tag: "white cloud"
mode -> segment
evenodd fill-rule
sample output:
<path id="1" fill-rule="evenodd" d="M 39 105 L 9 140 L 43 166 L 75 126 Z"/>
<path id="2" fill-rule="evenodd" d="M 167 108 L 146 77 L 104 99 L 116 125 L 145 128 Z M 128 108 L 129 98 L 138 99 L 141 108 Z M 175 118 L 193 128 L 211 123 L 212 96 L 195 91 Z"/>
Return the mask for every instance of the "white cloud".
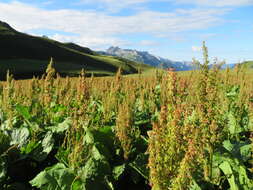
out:
<path id="1" fill-rule="evenodd" d="M 76 34 L 72 36 L 67 36 L 56 34 L 50 37 L 58 40 L 71 41 L 93 48 L 104 46 L 128 44 L 129 42 L 122 40 L 116 36 L 131 34 L 148 34 L 148 35 L 167 38 L 181 32 L 207 28 L 225 22 L 220 17 L 228 12 L 228 9 L 190 9 L 192 10 L 179 9 L 169 13 L 164 13 L 152 11 L 141 11 L 129 16 L 110 16 L 104 12 L 72 10 L 68 9 L 56 10 L 46 10 L 16 1 L 11 3 L 0 3 L 0 20 L 6 21 L 18 30 L 25 32 L 41 29 L 59 31 Z M 132 2 L 140 2 L 145 0 L 132 0 Z M 110 2 L 115 0 L 106 0 Z"/>
<path id="2" fill-rule="evenodd" d="M 198 52 L 202 51 L 202 47 L 198 46 L 192 46 L 191 48 L 193 52 Z"/>
<path id="3" fill-rule="evenodd" d="M 97 36 L 90 36 L 86 35 L 78 36 L 67 36 L 59 34 L 54 34 L 56 35 L 51 36 L 52 39 L 63 42 L 73 42 L 85 46 L 98 49 L 100 47 L 105 47 L 116 44 L 116 45 L 121 46 L 127 45 L 130 44 L 126 41 L 119 39 L 111 37 L 107 37 L 105 38 Z"/>

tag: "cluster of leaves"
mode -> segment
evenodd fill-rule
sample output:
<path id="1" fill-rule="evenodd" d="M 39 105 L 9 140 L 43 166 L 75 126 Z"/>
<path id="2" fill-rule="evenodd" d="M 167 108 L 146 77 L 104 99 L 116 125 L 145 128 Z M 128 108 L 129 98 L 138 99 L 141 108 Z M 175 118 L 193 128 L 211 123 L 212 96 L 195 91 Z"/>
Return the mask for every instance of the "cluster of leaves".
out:
<path id="1" fill-rule="evenodd" d="M 32 83 L 32 90 L 33 88 L 32 100 L 28 100 L 29 106 L 19 103 L 12 94 L 3 95 L 8 103 L 4 108 L 10 112 L 1 112 L 0 141 L 0 189 L 40 189 L 45 190 L 52 189 L 67 190 L 71 189 L 75 190 L 84 189 L 128 189 L 139 185 L 142 188 L 149 188 L 148 183 L 148 170 L 146 166 L 149 155 L 145 154 L 147 147 L 147 143 L 145 135 L 141 134 L 141 128 L 151 122 L 148 116 L 147 110 L 143 111 L 139 108 L 134 113 L 136 117 L 132 118 L 131 130 L 135 131 L 129 152 L 131 156 L 126 160 L 124 156 L 125 149 L 121 146 L 124 140 L 117 138 L 116 118 L 105 120 L 105 110 L 101 101 L 91 96 L 87 102 L 86 96 L 76 95 L 76 99 L 70 100 L 69 105 L 65 105 L 58 102 L 57 92 L 54 84 L 52 64 L 50 64 L 48 74 L 44 80 L 46 85 L 44 89 L 40 89 L 33 80 Z M 127 96 L 123 93 L 117 91 L 116 95 L 121 97 L 123 101 Z M 15 82 L 11 79 L 7 85 L 8 87 Z M 44 96 L 40 99 L 38 94 L 44 92 Z M 84 77 L 79 81 L 85 86 Z M 82 105 L 86 108 L 84 113 Z M 137 103 L 134 107 L 140 107 Z"/>
<path id="2" fill-rule="evenodd" d="M 66 135 L 70 133 L 72 120 L 67 117 L 61 122 L 48 125 L 43 125 L 36 123 L 29 112 L 29 108 L 21 105 L 16 105 L 16 113 L 12 120 L 12 126 L 8 127 L 9 120 L 3 118 L 0 133 L 1 152 L 0 182 L 1 188 L 14 189 L 18 186 L 22 189 L 29 189 L 31 186 L 46 190 L 51 189 L 99 189 L 113 189 L 119 186 L 123 186 L 123 178 L 128 178 L 132 185 L 147 181 L 148 177 L 148 172 L 146 167 L 147 157 L 144 153 L 147 142 L 140 137 L 136 140 L 136 144 L 140 143 L 133 152 L 133 157 L 126 162 L 123 158 L 123 153 L 115 139 L 114 126 L 107 126 L 96 129 L 85 126 L 82 127 L 81 132 L 82 137 L 80 138 L 82 146 L 85 150 L 81 150 L 77 154 L 81 154 L 82 158 L 73 168 L 70 157 L 71 151 L 71 146 L 78 146 L 72 143 L 69 148 L 63 144 L 64 140 L 68 141 Z M 98 119 L 94 116 L 94 120 Z"/>

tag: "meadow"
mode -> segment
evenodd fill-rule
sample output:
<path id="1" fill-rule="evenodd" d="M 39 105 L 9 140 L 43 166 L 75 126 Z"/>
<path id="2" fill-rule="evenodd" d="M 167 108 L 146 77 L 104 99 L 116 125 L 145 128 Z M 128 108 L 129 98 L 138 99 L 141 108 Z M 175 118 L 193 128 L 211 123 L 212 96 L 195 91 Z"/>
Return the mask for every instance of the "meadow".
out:
<path id="1" fill-rule="evenodd" d="M 41 78 L 34 78 L 30 80 L 14 80 L 11 74 L 7 74 L 7 80 L 0 83 L 0 189 L 23 190 L 37 189 L 46 190 L 111 190 L 115 189 L 128 190 L 149 190 L 253 190 L 253 133 L 252 116 L 253 104 L 253 82 L 252 71 L 248 71 L 243 65 L 238 65 L 233 69 L 219 70 L 219 63 L 210 70 L 207 48 L 203 46 L 204 57 L 202 65 L 196 61 L 199 69 L 194 71 L 184 72 L 163 71 L 157 70 L 154 75 L 139 74 L 131 76 L 122 75 L 120 69 L 114 77 L 87 77 L 83 70 L 78 78 L 60 77 L 54 68 L 52 61 L 48 66 L 46 72 Z"/>

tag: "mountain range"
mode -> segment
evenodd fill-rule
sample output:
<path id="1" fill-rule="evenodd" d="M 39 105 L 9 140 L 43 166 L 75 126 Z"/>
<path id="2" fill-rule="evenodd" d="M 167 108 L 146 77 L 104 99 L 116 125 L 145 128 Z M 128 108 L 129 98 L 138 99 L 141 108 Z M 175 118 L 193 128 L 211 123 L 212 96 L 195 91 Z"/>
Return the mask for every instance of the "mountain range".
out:
<path id="1" fill-rule="evenodd" d="M 192 70 L 194 67 L 192 63 L 193 62 L 188 62 L 172 61 L 172 60 L 153 55 L 146 51 L 140 51 L 128 49 L 124 49 L 117 47 L 113 47 L 113 46 L 104 51 L 102 51 L 96 52 L 103 55 L 109 55 L 116 56 L 128 59 L 139 63 L 143 63 L 154 67 L 163 68 L 173 68 L 178 71 L 183 71 Z"/>
<path id="2" fill-rule="evenodd" d="M 98 54 L 105 55 L 109 55 L 113 56 L 120 57 L 131 60 L 135 62 L 142 63 L 155 67 L 160 68 L 173 68 L 177 71 L 187 71 L 191 70 L 196 69 L 196 66 L 190 61 L 173 61 L 169 59 L 153 55 L 146 51 L 141 51 L 130 49 L 123 49 L 119 47 L 110 46 L 107 50 L 103 51 L 97 51 Z M 220 69 L 233 68 L 237 64 L 229 63 L 231 64 L 223 64 Z M 213 64 L 210 64 L 209 68 L 213 68 Z"/>

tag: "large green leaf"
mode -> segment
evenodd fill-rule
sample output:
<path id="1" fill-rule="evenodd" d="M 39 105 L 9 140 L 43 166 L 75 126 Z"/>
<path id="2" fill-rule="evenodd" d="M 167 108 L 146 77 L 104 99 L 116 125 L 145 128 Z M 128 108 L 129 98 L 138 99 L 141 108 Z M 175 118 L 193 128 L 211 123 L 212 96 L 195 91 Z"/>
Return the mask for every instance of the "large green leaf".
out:
<path id="1" fill-rule="evenodd" d="M 68 168 L 66 168 L 64 164 L 59 163 L 51 167 L 46 169 L 37 175 L 34 179 L 30 181 L 30 184 L 35 187 L 39 188 L 42 190 L 71 190 L 71 187 L 73 182 L 75 178 L 75 175 L 74 175 L 72 170 Z"/>
<path id="2" fill-rule="evenodd" d="M 225 161 L 220 164 L 220 167 L 224 174 L 225 174 L 230 186 L 230 189 L 233 190 L 251 190 L 253 189 L 253 185 L 252 181 L 253 180 L 248 178 L 247 173 L 245 167 L 241 165 L 236 162 L 231 161 L 227 160 L 229 161 Z"/>
<path id="3" fill-rule="evenodd" d="M 228 91 L 226 95 L 230 100 L 234 100 L 238 98 L 240 90 L 240 87 L 237 85 L 235 85 L 231 87 Z"/>
<path id="4" fill-rule="evenodd" d="M 191 185 L 190 186 L 189 190 L 201 190 L 200 186 L 197 184 L 195 180 L 193 180 Z"/>
<path id="5" fill-rule="evenodd" d="M 148 160 L 148 156 L 143 153 L 142 153 L 138 155 L 137 155 L 136 159 L 133 162 L 129 163 L 129 166 L 132 168 L 143 177 L 148 180 L 149 176 L 149 171 L 147 167 Z"/>
<path id="6" fill-rule="evenodd" d="M 113 155 L 115 150 L 114 147 L 114 138 L 115 136 L 110 126 L 105 126 L 107 127 L 102 127 L 98 130 L 90 129 L 86 128 L 85 130 L 85 134 L 83 140 L 84 145 L 95 146 L 97 146 L 96 147 L 100 153 L 101 154 L 108 160 L 110 160 L 111 159 Z"/>
<path id="7" fill-rule="evenodd" d="M 253 183 L 252 179 L 250 179 L 247 173 L 247 168 L 243 165 L 244 164 L 237 159 L 239 158 L 233 157 L 233 155 L 229 153 L 225 153 L 221 154 L 215 154 L 216 159 L 213 160 L 219 163 L 219 167 L 225 175 L 225 176 L 229 183 L 230 187 L 231 190 L 252 190 L 253 188 Z"/>
<path id="8" fill-rule="evenodd" d="M 39 146 L 38 146 L 31 152 L 30 156 L 35 160 L 39 162 L 40 162 L 46 159 L 48 155 L 52 150 L 54 146 L 54 142 L 53 135 L 51 132 L 47 132 L 44 138 L 40 143 L 39 141 Z"/>
<path id="9" fill-rule="evenodd" d="M 69 129 L 71 125 L 72 122 L 70 118 L 66 118 L 65 120 L 57 125 L 52 126 L 45 128 L 48 130 L 52 131 L 54 133 L 58 134 L 63 133 Z"/>
<path id="10" fill-rule="evenodd" d="M 55 157 L 59 162 L 64 163 L 67 167 L 68 165 L 68 157 L 71 151 L 71 149 L 69 148 L 65 149 L 64 147 L 59 147 L 57 154 L 56 153 Z"/>
<path id="11" fill-rule="evenodd" d="M 27 188 L 27 185 L 19 182 L 15 182 L 11 184 L 6 187 L 5 190 L 30 190 L 32 189 L 28 186 Z"/>
<path id="12" fill-rule="evenodd" d="M 18 145 L 16 146 L 21 147 L 27 144 L 29 139 L 29 136 L 30 134 L 28 129 L 24 127 L 20 128 L 14 129 L 11 131 L 11 140 L 10 145 Z"/>
<path id="13" fill-rule="evenodd" d="M 16 110 L 19 114 L 20 115 L 24 118 L 25 123 L 29 125 L 30 129 L 35 132 L 39 131 L 41 130 L 38 124 L 38 123 L 33 122 L 31 121 L 32 117 L 32 116 L 29 112 L 29 107 L 18 104 L 15 108 Z"/>
<path id="14" fill-rule="evenodd" d="M 7 175 L 7 161 L 6 157 L 2 156 L 0 156 L 0 184 L 6 179 Z"/>
<path id="15" fill-rule="evenodd" d="M 229 183 L 230 187 L 231 190 L 239 190 L 239 188 L 235 180 L 235 177 L 233 171 L 229 162 L 227 161 L 225 161 L 221 163 L 220 166 L 219 166 L 225 175 Z"/>
<path id="16" fill-rule="evenodd" d="M 10 140 L 9 136 L 8 136 L 2 132 L 0 130 L 0 155 L 4 153 L 10 146 Z"/>
<path id="17" fill-rule="evenodd" d="M 97 146 L 93 146 L 91 150 L 91 154 L 90 157 L 81 170 L 80 174 L 79 175 L 81 180 L 83 184 L 84 189 L 88 189 L 86 190 L 93 189 L 109 189 L 105 187 L 109 186 L 108 185 L 108 176 L 112 175 L 111 174 L 111 169 L 109 164 L 105 158 L 99 151 L 96 147 Z"/>
<path id="18" fill-rule="evenodd" d="M 212 184 L 219 185 L 221 180 L 221 171 L 219 167 L 219 166 L 222 162 L 221 158 L 220 160 L 220 155 L 215 155 L 213 156 L 212 165 L 212 176 L 211 180 L 212 178 L 211 182 Z"/>
<path id="19" fill-rule="evenodd" d="M 235 142 L 231 143 L 230 140 L 225 140 L 223 143 L 223 147 L 232 154 L 232 155 L 240 160 L 244 161 L 244 162 L 250 159 L 251 159 L 252 147 L 252 145 L 250 141 L 249 140 L 247 141 Z"/>
<path id="20" fill-rule="evenodd" d="M 54 146 L 54 142 L 53 135 L 50 131 L 48 132 L 47 132 L 43 140 L 41 141 L 31 141 L 25 146 L 21 148 L 21 153 L 27 156 L 27 155 L 37 161 L 40 162 L 46 159 L 48 155 L 52 150 Z"/>
<path id="21" fill-rule="evenodd" d="M 110 126 L 107 126 L 99 128 L 99 130 L 92 130 L 91 132 L 93 136 L 94 140 L 94 143 L 99 150 L 101 154 L 103 154 L 106 158 L 108 160 L 112 159 L 113 155 L 115 151 L 114 143 L 115 139 L 115 135 L 112 131 L 112 127 Z"/>
<path id="22" fill-rule="evenodd" d="M 36 149 L 35 150 L 32 155 L 34 156 L 32 156 L 35 160 L 39 161 L 43 161 L 48 155 L 52 150 L 54 146 L 54 142 L 53 135 L 51 132 L 48 132 L 45 136 L 41 143 L 41 146 L 40 146 Z"/>
<path id="23" fill-rule="evenodd" d="M 235 116 L 232 112 L 229 112 L 228 115 L 228 127 L 230 134 L 234 135 L 239 133 L 242 132 L 242 128 L 238 124 L 237 120 Z"/>
<path id="24" fill-rule="evenodd" d="M 109 179 L 112 173 L 111 168 L 108 161 L 106 156 L 103 154 L 107 151 L 103 150 L 106 148 L 100 141 L 96 141 L 95 138 L 98 139 L 98 137 L 94 135 L 94 131 L 87 128 L 86 127 L 83 142 L 85 146 L 90 147 L 86 163 L 85 161 L 84 165 L 79 172 L 79 175 L 80 179 L 76 181 L 74 185 L 77 186 L 78 184 L 82 184 L 82 189 L 112 189 L 111 185 L 112 185 Z"/>
<path id="25" fill-rule="evenodd" d="M 27 120 L 28 120 L 32 117 L 31 116 L 29 112 L 29 108 L 27 106 L 23 106 L 18 104 L 19 105 L 15 105 L 17 106 L 15 107 L 17 112 L 21 115 Z"/>
<path id="26" fill-rule="evenodd" d="M 124 173 L 126 167 L 125 164 L 121 164 L 123 165 L 115 166 L 113 169 L 113 177 L 116 181 L 119 180 L 120 176 Z"/>

